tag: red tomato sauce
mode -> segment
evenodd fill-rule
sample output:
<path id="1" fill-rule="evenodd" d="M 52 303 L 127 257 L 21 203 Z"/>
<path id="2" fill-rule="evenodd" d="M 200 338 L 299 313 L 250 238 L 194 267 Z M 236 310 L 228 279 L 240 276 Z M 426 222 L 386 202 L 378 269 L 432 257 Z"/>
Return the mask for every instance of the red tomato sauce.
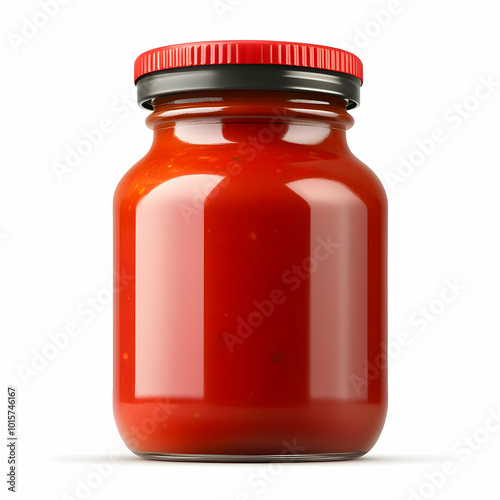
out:
<path id="1" fill-rule="evenodd" d="M 213 92 L 180 94 L 158 101 L 147 123 L 155 131 L 152 150 L 124 176 L 114 195 L 115 289 L 114 413 L 121 436 L 132 451 L 151 454 L 258 455 L 344 453 L 365 453 L 373 446 L 381 431 L 386 415 L 386 198 L 378 178 L 348 150 L 344 132 L 353 124 L 342 99 L 297 92 Z"/>

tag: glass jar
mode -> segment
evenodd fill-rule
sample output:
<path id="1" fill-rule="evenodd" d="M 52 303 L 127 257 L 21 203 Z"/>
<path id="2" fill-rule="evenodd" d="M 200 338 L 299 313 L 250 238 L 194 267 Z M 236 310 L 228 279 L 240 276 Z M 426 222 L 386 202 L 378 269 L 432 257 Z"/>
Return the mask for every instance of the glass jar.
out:
<path id="1" fill-rule="evenodd" d="M 358 105 L 362 74 L 361 61 L 347 51 L 316 45 L 258 41 L 229 41 L 185 44 L 154 49 L 137 58 L 135 70 L 139 104 L 152 111 L 146 123 L 155 132 L 151 149 L 121 180 L 114 195 L 114 270 L 116 279 L 114 313 L 114 415 L 120 434 L 129 448 L 141 457 L 172 460 L 237 461 L 337 460 L 360 457 L 373 447 L 382 429 L 387 409 L 386 336 L 386 246 L 387 202 L 383 187 L 373 172 L 351 154 L 346 141 L 346 131 L 354 122 L 347 110 Z"/>

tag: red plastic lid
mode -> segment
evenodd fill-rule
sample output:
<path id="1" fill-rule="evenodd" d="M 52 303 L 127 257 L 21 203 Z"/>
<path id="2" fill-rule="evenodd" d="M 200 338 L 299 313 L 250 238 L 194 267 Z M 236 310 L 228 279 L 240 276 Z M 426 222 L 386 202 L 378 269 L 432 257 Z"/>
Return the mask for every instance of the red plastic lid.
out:
<path id="1" fill-rule="evenodd" d="M 296 66 L 320 69 L 344 73 L 348 74 L 363 80 L 363 70 L 361 60 L 352 53 L 339 49 L 321 45 L 276 41 L 236 40 L 220 41 L 196 42 L 166 46 L 150 50 L 140 55 L 135 62 L 134 81 L 148 73 L 175 68 L 207 65 L 228 64 L 267 64 Z"/>

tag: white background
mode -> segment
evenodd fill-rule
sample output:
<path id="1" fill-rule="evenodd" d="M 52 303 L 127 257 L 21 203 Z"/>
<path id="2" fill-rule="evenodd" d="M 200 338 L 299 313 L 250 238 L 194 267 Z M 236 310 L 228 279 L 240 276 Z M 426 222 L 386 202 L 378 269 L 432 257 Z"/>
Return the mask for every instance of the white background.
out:
<path id="1" fill-rule="evenodd" d="M 494 0 L 404 0 L 320 1 L 223 0 L 218 4 L 210 0 L 183 1 L 149 0 L 136 1 L 70 0 L 52 7 L 48 18 L 37 0 L 5 2 L 1 9 L 1 171 L 0 222 L 2 369 L 2 415 L 6 410 L 6 388 L 9 383 L 18 387 L 19 458 L 18 499 L 116 498 L 293 499 L 312 498 L 397 499 L 420 498 L 467 499 L 476 497 L 499 498 L 500 423 L 493 424 L 491 411 L 500 419 L 499 244 L 500 185 L 499 142 L 500 87 L 498 10 Z M 148 150 L 153 133 L 143 124 L 147 114 L 133 103 L 133 61 L 141 52 L 158 46 L 191 41 L 249 38 L 307 42 L 352 48 L 366 67 L 361 106 L 352 113 L 358 122 L 348 134 L 351 150 L 381 177 L 388 191 L 390 207 L 390 408 L 385 428 L 377 445 L 365 458 L 351 462 L 278 466 L 178 464 L 140 460 L 127 451 L 115 428 L 112 412 L 112 317 L 108 289 L 112 266 L 111 196 L 120 177 Z M 103 119 L 111 130 L 78 165 L 58 179 L 53 167 L 85 138 L 85 132 L 100 126 Z M 76 321 L 81 332 L 55 354 L 50 350 L 51 336 L 63 330 Z M 43 350 L 54 357 L 28 378 L 19 374 Z M 82 315 L 88 300 L 98 297 L 99 312 Z M 439 299 L 449 280 L 456 283 L 447 304 Z M 0 458 L 6 470 L 7 448 L 2 444 Z M 448 460 L 447 476 L 437 473 Z M 111 452 L 120 456 L 109 462 Z M 0 490 L 8 490 L 4 478 Z"/>

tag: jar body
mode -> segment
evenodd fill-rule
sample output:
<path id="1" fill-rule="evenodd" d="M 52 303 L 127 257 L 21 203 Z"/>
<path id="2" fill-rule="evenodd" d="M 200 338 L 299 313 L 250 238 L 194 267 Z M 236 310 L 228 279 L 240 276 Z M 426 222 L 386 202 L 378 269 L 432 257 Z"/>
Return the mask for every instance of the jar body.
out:
<path id="1" fill-rule="evenodd" d="M 304 99 L 303 93 L 257 91 L 241 96 L 228 91 L 212 96 L 179 96 L 158 104 L 148 123 L 156 131 L 152 149 L 120 182 L 114 198 L 115 278 L 114 414 L 119 430 L 129 449 L 143 457 L 218 460 L 329 459 L 359 457 L 372 447 L 381 432 L 387 408 L 386 339 L 386 196 L 375 175 L 349 152 L 344 135 L 351 122 L 342 100 Z"/>

